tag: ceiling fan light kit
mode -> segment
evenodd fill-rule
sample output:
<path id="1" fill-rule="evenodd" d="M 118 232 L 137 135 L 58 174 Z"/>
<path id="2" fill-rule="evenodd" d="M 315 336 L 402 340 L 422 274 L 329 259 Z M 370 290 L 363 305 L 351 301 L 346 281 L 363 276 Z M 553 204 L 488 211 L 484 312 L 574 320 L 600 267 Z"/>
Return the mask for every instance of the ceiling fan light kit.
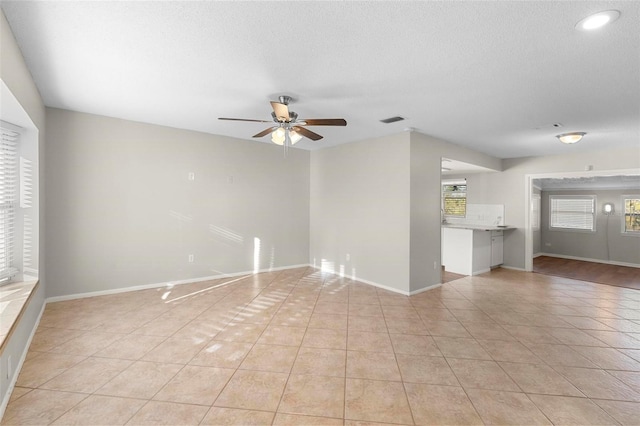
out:
<path id="1" fill-rule="evenodd" d="M 585 134 L 586 136 L 586 132 L 572 132 L 570 133 L 566 133 L 555 136 L 563 143 L 568 144 L 573 144 L 578 142 L 582 139 Z"/>
<path id="2" fill-rule="evenodd" d="M 337 119 L 298 119 L 298 113 L 289 110 L 288 106 L 292 99 L 290 96 L 279 96 L 279 102 L 273 101 L 270 102 L 273 110 L 271 114 L 273 120 L 277 126 L 270 127 L 254 135 L 253 138 L 259 138 L 270 134 L 272 143 L 279 145 L 284 146 L 285 150 L 289 146 L 293 146 L 304 137 L 317 141 L 324 137 L 306 128 L 305 126 L 347 126 L 347 121 L 341 118 Z M 230 118 L 219 118 L 219 120 L 225 120 L 255 122 L 270 122 L 265 120 Z"/>
<path id="3" fill-rule="evenodd" d="M 271 133 L 271 138 L 272 142 L 278 145 L 283 145 L 285 141 L 286 135 L 285 136 L 285 131 L 282 127 L 278 127 L 276 130 Z"/>

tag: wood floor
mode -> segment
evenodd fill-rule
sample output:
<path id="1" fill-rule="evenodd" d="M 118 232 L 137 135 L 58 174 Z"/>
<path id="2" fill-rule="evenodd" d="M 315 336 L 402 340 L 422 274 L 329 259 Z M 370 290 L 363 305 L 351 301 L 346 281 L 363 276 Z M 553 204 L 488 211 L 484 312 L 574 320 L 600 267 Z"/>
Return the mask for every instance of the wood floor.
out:
<path id="1" fill-rule="evenodd" d="M 627 267 L 600 263 L 558 258 L 546 256 L 539 256 L 533 260 L 533 272 L 541 274 L 564 277 L 578 280 L 634 289 L 640 290 L 640 268 Z"/>
<path id="2" fill-rule="evenodd" d="M 546 275 L 563 277 L 577 280 L 640 290 L 640 268 L 636 268 L 575 260 L 558 258 L 547 256 L 542 256 L 534 258 L 533 267 L 533 272 Z M 442 282 L 446 283 L 466 277 L 462 275 L 443 270 L 442 275 Z"/>

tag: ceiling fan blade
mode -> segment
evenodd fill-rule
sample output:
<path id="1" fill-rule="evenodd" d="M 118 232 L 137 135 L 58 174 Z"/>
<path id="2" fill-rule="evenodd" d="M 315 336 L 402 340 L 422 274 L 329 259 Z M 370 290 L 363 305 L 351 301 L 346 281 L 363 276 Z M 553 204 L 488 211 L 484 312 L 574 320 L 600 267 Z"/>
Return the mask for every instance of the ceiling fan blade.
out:
<path id="1" fill-rule="evenodd" d="M 300 121 L 305 122 L 305 125 L 312 126 L 346 126 L 347 124 L 346 120 L 342 119 L 304 119 Z"/>
<path id="2" fill-rule="evenodd" d="M 319 140 L 323 138 L 324 137 L 310 130 L 300 126 L 296 126 L 292 128 L 294 130 L 303 136 L 315 141 Z"/>
<path id="3" fill-rule="evenodd" d="M 258 122 L 269 123 L 272 121 L 261 120 L 253 119 L 249 119 L 231 118 L 217 118 L 220 120 L 242 121 L 249 122 Z"/>
<path id="4" fill-rule="evenodd" d="M 255 138 L 263 137 L 264 136 L 272 132 L 277 127 L 270 127 L 260 132 L 253 136 Z"/>
<path id="5" fill-rule="evenodd" d="M 287 105 L 278 102 L 272 101 L 271 100 L 271 105 L 273 109 L 277 120 L 281 122 L 289 122 L 290 120 L 290 114 Z"/>

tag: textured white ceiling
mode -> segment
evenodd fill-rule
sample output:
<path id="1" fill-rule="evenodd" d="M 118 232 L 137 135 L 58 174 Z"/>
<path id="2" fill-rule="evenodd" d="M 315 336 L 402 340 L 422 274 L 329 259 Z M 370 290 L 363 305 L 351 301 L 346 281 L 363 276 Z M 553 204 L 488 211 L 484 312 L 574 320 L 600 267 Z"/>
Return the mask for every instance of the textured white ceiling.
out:
<path id="1" fill-rule="evenodd" d="M 263 124 L 217 121 L 217 117 L 270 119 L 270 101 L 285 93 L 296 99 L 291 108 L 303 118 L 346 118 L 347 128 L 312 127 L 326 138 L 317 143 L 305 139 L 296 146 L 313 149 L 400 132 L 407 127 L 501 158 L 574 152 L 621 146 L 640 146 L 640 2 L 625 1 L 375 2 L 284 2 L 2 1 L 2 6 L 44 100 L 49 106 L 248 139 L 267 126 Z M 593 12 L 620 9 L 621 18 L 608 27 L 589 33 L 574 30 L 575 23 Z M 564 131 L 584 131 L 589 133 L 578 145 L 565 146 L 553 136 Z M 407 120 L 387 125 L 378 120 L 399 114 Z M 560 130 L 551 126 L 556 121 L 565 124 Z"/>

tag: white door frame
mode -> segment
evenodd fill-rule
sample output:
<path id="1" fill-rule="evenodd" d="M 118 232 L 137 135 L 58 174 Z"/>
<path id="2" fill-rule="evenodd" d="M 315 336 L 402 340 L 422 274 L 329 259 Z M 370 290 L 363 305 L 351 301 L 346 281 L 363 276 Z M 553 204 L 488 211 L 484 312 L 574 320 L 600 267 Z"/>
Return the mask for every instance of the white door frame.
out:
<path id="1" fill-rule="evenodd" d="M 533 174 L 526 174 L 525 177 L 525 264 L 525 271 L 531 272 L 533 269 L 533 233 L 531 227 L 531 198 L 533 182 L 535 179 L 550 178 L 576 178 L 585 177 L 633 175 L 640 175 L 640 168 L 634 168 L 630 169 L 620 169 L 614 170 L 592 171 L 562 172 L 556 172 Z"/>

